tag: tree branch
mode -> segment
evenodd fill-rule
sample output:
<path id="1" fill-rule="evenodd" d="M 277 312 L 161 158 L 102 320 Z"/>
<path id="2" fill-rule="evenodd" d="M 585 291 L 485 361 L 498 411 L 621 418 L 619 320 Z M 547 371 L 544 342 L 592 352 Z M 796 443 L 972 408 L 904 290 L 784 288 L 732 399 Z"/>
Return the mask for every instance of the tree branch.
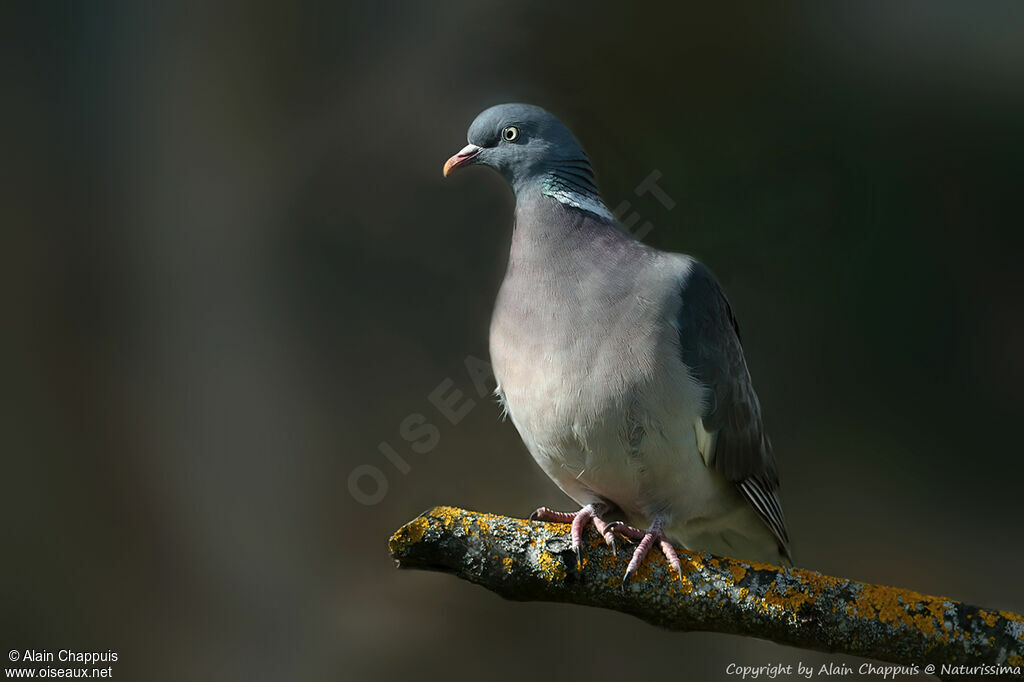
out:
<path id="1" fill-rule="evenodd" d="M 569 525 L 529 521 L 447 507 L 434 507 L 399 529 L 388 543 L 398 567 L 448 572 L 514 600 L 555 601 L 606 608 L 630 614 L 656 625 L 678 631 L 711 631 L 756 637 L 806 649 L 849 654 L 925 669 L 928 663 L 936 666 L 935 673 L 944 677 L 941 666 L 1001 666 L 1008 669 L 974 670 L 973 674 L 1020 676 L 1024 665 L 1024 618 L 1019 614 L 980 608 L 948 599 L 816 573 L 679 550 L 685 577 L 681 582 L 658 552 L 652 552 L 623 591 L 620 586 L 630 552 L 620 550 L 617 558 L 592 530 L 585 537 L 584 566 L 577 571 L 568 533 Z M 961 669 L 949 678 L 972 673 Z"/>

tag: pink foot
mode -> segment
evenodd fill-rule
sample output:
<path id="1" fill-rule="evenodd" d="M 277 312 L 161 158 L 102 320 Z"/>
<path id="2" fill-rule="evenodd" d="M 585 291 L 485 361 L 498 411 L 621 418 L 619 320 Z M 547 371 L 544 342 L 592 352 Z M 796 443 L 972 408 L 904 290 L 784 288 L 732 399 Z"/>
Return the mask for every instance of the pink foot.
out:
<path id="1" fill-rule="evenodd" d="M 559 512 L 543 507 L 539 508 L 530 515 L 530 520 L 550 521 L 560 523 L 571 523 L 571 546 L 576 555 L 578 569 L 582 567 L 582 537 L 583 531 L 587 524 L 591 523 L 603 538 L 608 546 L 616 553 L 615 535 L 612 529 L 613 524 L 606 523 L 598 516 L 606 510 L 598 505 L 587 505 L 577 512 Z"/>
<path id="2" fill-rule="evenodd" d="M 628 565 L 622 584 L 623 590 L 656 541 L 666 558 L 681 580 L 683 579 L 681 563 L 675 548 L 665 535 L 663 529 L 663 522 L 656 519 L 649 530 L 645 531 L 625 524 L 621 522 L 615 522 L 608 525 L 608 530 L 613 533 L 618 533 L 628 538 L 639 542 Z"/>

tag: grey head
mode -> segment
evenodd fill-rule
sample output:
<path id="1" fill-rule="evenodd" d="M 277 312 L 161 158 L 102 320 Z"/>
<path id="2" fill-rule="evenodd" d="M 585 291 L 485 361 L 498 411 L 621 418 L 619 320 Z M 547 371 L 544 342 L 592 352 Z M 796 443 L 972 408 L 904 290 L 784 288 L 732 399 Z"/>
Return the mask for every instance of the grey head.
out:
<path id="1" fill-rule="evenodd" d="M 467 139 L 469 144 L 448 160 L 443 171 L 446 177 L 459 168 L 471 165 L 481 165 L 494 169 L 502 175 L 518 195 L 536 187 L 545 193 L 560 192 L 575 193 L 601 202 L 590 163 L 580 144 L 566 126 L 554 116 L 540 107 L 527 104 L 511 103 L 490 107 L 479 114 L 468 129 Z"/>

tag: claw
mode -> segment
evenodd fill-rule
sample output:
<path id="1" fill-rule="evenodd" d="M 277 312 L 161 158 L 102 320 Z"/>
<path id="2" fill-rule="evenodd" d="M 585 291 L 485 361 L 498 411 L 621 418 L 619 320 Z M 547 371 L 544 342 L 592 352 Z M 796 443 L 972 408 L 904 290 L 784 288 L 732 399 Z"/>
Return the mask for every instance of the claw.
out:
<path id="1" fill-rule="evenodd" d="M 682 566 L 675 548 L 664 534 L 662 522 L 657 520 L 648 531 L 644 531 L 626 525 L 616 526 L 615 530 L 624 536 L 639 540 L 639 543 L 634 551 L 627 568 L 622 585 L 624 590 L 626 585 L 656 542 L 681 582 L 683 579 Z"/>
<path id="2" fill-rule="evenodd" d="M 570 513 L 554 511 L 545 507 L 538 508 L 528 517 L 532 521 L 549 521 L 571 524 L 570 534 L 571 540 L 571 547 L 576 557 L 577 569 L 582 571 L 583 563 L 583 534 L 587 525 L 592 524 L 611 549 L 617 555 L 614 533 L 608 530 L 609 525 L 604 522 L 598 515 L 606 508 L 602 505 L 587 505 L 577 512 Z"/>
<path id="3" fill-rule="evenodd" d="M 660 545 L 663 552 L 672 568 L 674 568 L 682 583 L 683 577 L 681 562 L 675 549 L 671 543 L 666 539 L 662 538 L 660 541 Z"/>
<path id="4" fill-rule="evenodd" d="M 627 542 L 632 543 L 637 540 L 642 540 L 646 533 L 627 524 L 622 521 L 614 521 L 606 525 L 607 532 L 616 533 L 623 537 Z"/>
<path id="5" fill-rule="evenodd" d="M 546 507 L 540 507 L 530 514 L 529 520 L 534 521 L 546 521 L 560 523 L 571 523 L 575 518 L 578 513 L 567 513 L 554 511 Z"/>
<path id="6" fill-rule="evenodd" d="M 613 533 L 609 533 L 604 536 L 607 545 L 611 550 L 614 556 L 617 558 L 617 544 Z"/>
<path id="7" fill-rule="evenodd" d="M 576 513 L 558 512 L 542 506 L 530 515 L 530 520 L 541 520 L 562 523 L 571 523 L 571 546 L 576 558 L 577 571 L 583 569 L 583 555 L 582 538 L 586 526 L 592 524 L 617 558 L 616 536 L 622 537 L 628 542 L 638 544 L 633 552 L 621 583 L 621 589 L 624 590 L 653 546 L 657 543 L 669 564 L 681 581 L 684 580 L 681 562 L 675 549 L 664 533 L 664 518 L 656 518 L 649 530 L 642 530 L 620 521 L 605 523 L 598 514 L 604 511 L 603 507 L 588 504 Z"/>
<path id="8" fill-rule="evenodd" d="M 617 549 L 614 531 L 610 529 L 611 524 L 606 523 L 597 516 L 593 516 L 593 523 L 598 531 L 602 536 L 606 544 L 613 551 L 613 556 L 617 556 Z"/>

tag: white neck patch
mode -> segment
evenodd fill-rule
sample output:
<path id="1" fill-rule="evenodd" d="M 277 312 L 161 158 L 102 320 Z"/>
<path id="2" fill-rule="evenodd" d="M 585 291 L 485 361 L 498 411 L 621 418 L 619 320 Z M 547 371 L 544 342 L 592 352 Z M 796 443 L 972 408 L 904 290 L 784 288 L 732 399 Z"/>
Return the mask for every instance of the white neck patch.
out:
<path id="1" fill-rule="evenodd" d="M 568 189 L 545 186 L 541 192 L 563 204 L 586 211 L 608 220 L 615 220 L 614 216 L 600 198 L 586 195 Z"/>

